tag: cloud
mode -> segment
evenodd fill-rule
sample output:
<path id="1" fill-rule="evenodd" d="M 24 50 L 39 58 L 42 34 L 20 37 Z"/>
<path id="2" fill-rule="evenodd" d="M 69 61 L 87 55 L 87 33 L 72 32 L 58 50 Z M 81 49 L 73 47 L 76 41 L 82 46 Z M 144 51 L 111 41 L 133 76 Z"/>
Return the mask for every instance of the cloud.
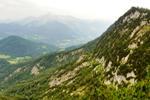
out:
<path id="1" fill-rule="evenodd" d="M 138 6 L 146 8 L 150 8 L 150 1 L 148 0 L 0 0 L 0 10 L 1 14 L 0 18 L 1 20 L 8 19 L 20 19 L 29 16 L 39 16 L 46 13 L 50 12 L 58 14 L 70 15 L 81 18 L 92 19 L 114 20 L 120 16 L 129 9 L 133 6 Z"/>
<path id="2" fill-rule="evenodd" d="M 19 19 L 18 20 L 26 17 L 33 16 L 37 16 L 41 14 L 42 14 L 43 11 L 38 7 L 30 3 L 25 1 L 26 0 L 0 0 L 0 14 L 1 12 L 0 16 L 0 20 L 11 20 L 15 19 L 15 20 Z"/>

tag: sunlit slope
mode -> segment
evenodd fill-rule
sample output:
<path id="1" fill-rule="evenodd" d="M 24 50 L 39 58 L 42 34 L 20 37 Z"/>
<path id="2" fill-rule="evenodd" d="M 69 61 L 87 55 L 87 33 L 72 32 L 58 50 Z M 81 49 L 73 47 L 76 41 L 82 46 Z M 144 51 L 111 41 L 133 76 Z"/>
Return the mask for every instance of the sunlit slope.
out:
<path id="1" fill-rule="evenodd" d="M 132 99 L 139 100 L 149 100 L 150 98 L 150 53 L 149 49 L 150 45 L 150 11 L 146 9 L 138 8 L 133 7 L 126 13 L 115 22 L 102 36 L 78 49 L 65 53 L 61 53 L 53 58 L 59 58 L 58 61 L 53 64 L 54 66 L 59 64 L 58 68 L 49 68 L 45 70 L 35 77 L 31 79 L 20 82 L 15 85 L 4 91 L 7 95 L 18 95 L 32 99 L 39 100 L 61 100 L 59 99 L 66 100 L 102 100 L 134 100 Z M 39 61 L 43 62 L 46 66 L 52 63 L 44 63 L 51 60 L 43 60 L 43 56 Z M 52 57 L 48 56 L 47 55 L 47 59 Z M 72 58 L 76 57 L 76 59 Z"/>

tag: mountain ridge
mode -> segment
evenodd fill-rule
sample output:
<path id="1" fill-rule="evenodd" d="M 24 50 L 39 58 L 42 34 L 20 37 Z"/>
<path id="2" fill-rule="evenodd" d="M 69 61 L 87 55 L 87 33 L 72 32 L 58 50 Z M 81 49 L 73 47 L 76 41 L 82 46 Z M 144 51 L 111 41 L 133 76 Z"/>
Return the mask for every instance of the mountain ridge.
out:
<path id="1" fill-rule="evenodd" d="M 97 48 L 105 48 L 104 50 L 100 49 L 95 50 L 95 55 L 98 56 L 102 57 L 102 59 L 105 59 L 106 57 L 105 64 L 103 63 L 105 66 L 110 66 L 111 64 L 115 64 L 111 66 L 117 66 L 126 64 L 127 61 L 130 55 L 131 57 L 133 53 L 134 55 L 134 51 L 138 51 L 138 47 L 144 45 L 144 41 L 148 41 L 147 38 L 148 40 L 149 27 L 150 11 L 146 9 L 137 8 L 133 7 L 128 12 L 123 15 L 123 17 L 120 17 L 118 21 L 116 22 L 115 23 L 113 28 L 111 28 L 111 34 L 109 29 L 104 35 L 106 36 L 102 36 L 97 46 Z M 111 40 L 111 42 L 109 38 L 109 36 L 116 37 L 116 36 L 118 37 Z M 103 41 L 109 41 L 109 44 L 107 43 L 104 44 Z M 141 72 L 137 72 L 138 75 Z M 144 50 L 140 52 L 143 52 L 144 54 Z M 145 45 L 146 43 L 148 47 L 148 45 L 146 42 Z M 133 63 L 133 60 L 132 62 L 129 63 Z M 146 35 L 146 37 L 143 36 Z M 119 40 L 122 39 L 122 41 Z M 141 50 L 143 48 L 142 46 Z M 141 69 L 137 70 L 140 71 L 140 70 Z M 118 57 L 117 56 L 118 53 Z M 132 57 L 131 59 L 133 59 Z M 139 76 L 141 76 L 140 74 Z M 143 30 L 145 31 L 142 31 Z M 100 51 L 97 51 L 98 50 Z M 147 56 L 148 58 L 148 55 Z M 144 58 L 143 59 L 144 61 Z M 108 59 L 110 60 L 107 60 Z M 118 59 L 118 62 L 117 60 Z"/>

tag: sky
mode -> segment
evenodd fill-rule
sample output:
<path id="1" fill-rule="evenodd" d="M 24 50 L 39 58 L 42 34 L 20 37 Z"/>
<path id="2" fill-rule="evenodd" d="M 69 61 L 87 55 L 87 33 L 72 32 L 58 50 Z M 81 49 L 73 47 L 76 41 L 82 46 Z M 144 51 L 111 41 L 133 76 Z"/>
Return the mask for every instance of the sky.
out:
<path id="1" fill-rule="evenodd" d="M 43 15 L 49 13 L 61 15 L 67 15 L 79 18 L 86 19 L 92 19 L 90 20 L 97 19 L 102 20 L 113 21 L 115 20 L 133 6 L 137 7 L 149 8 L 150 10 L 150 0 L 0 0 L 0 19 L 1 21 L 6 20 L 17 20 L 32 16 L 35 17 Z"/>

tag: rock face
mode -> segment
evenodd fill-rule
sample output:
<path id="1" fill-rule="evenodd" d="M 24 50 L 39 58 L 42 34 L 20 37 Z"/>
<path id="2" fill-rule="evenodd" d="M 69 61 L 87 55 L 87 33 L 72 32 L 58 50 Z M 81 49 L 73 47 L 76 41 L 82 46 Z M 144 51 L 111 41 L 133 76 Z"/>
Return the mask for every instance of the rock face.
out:
<path id="1" fill-rule="evenodd" d="M 150 44 L 150 12 L 149 10 L 136 8 L 133 7 L 126 13 L 121 17 L 99 38 L 99 42 L 97 44 L 94 55 L 99 58 L 104 58 L 103 63 L 105 62 L 106 71 L 106 75 L 109 76 L 108 80 L 114 83 L 116 83 L 121 84 L 121 80 L 122 81 L 126 82 L 127 78 L 127 77 L 132 76 L 133 80 L 128 80 L 132 83 L 134 83 L 135 79 L 141 80 L 140 79 L 144 78 L 144 71 L 146 68 L 150 63 L 150 49 L 149 51 Z"/>
<path id="2" fill-rule="evenodd" d="M 74 78 L 79 70 L 85 67 L 89 66 L 89 63 L 85 62 L 83 63 L 75 68 L 75 69 L 72 70 L 67 72 L 67 73 L 62 74 L 60 77 L 52 77 L 52 79 L 49 83 L 49 86 L 52 87 L 59 85 L 68 80 Z"/>
<path id="3" fill-rule="evenodd" d="M 39 73 L 39 69 L 35 66 L 34 66 L 31 71 L 31 74 L 34 75 L 38 75 Z"/>

